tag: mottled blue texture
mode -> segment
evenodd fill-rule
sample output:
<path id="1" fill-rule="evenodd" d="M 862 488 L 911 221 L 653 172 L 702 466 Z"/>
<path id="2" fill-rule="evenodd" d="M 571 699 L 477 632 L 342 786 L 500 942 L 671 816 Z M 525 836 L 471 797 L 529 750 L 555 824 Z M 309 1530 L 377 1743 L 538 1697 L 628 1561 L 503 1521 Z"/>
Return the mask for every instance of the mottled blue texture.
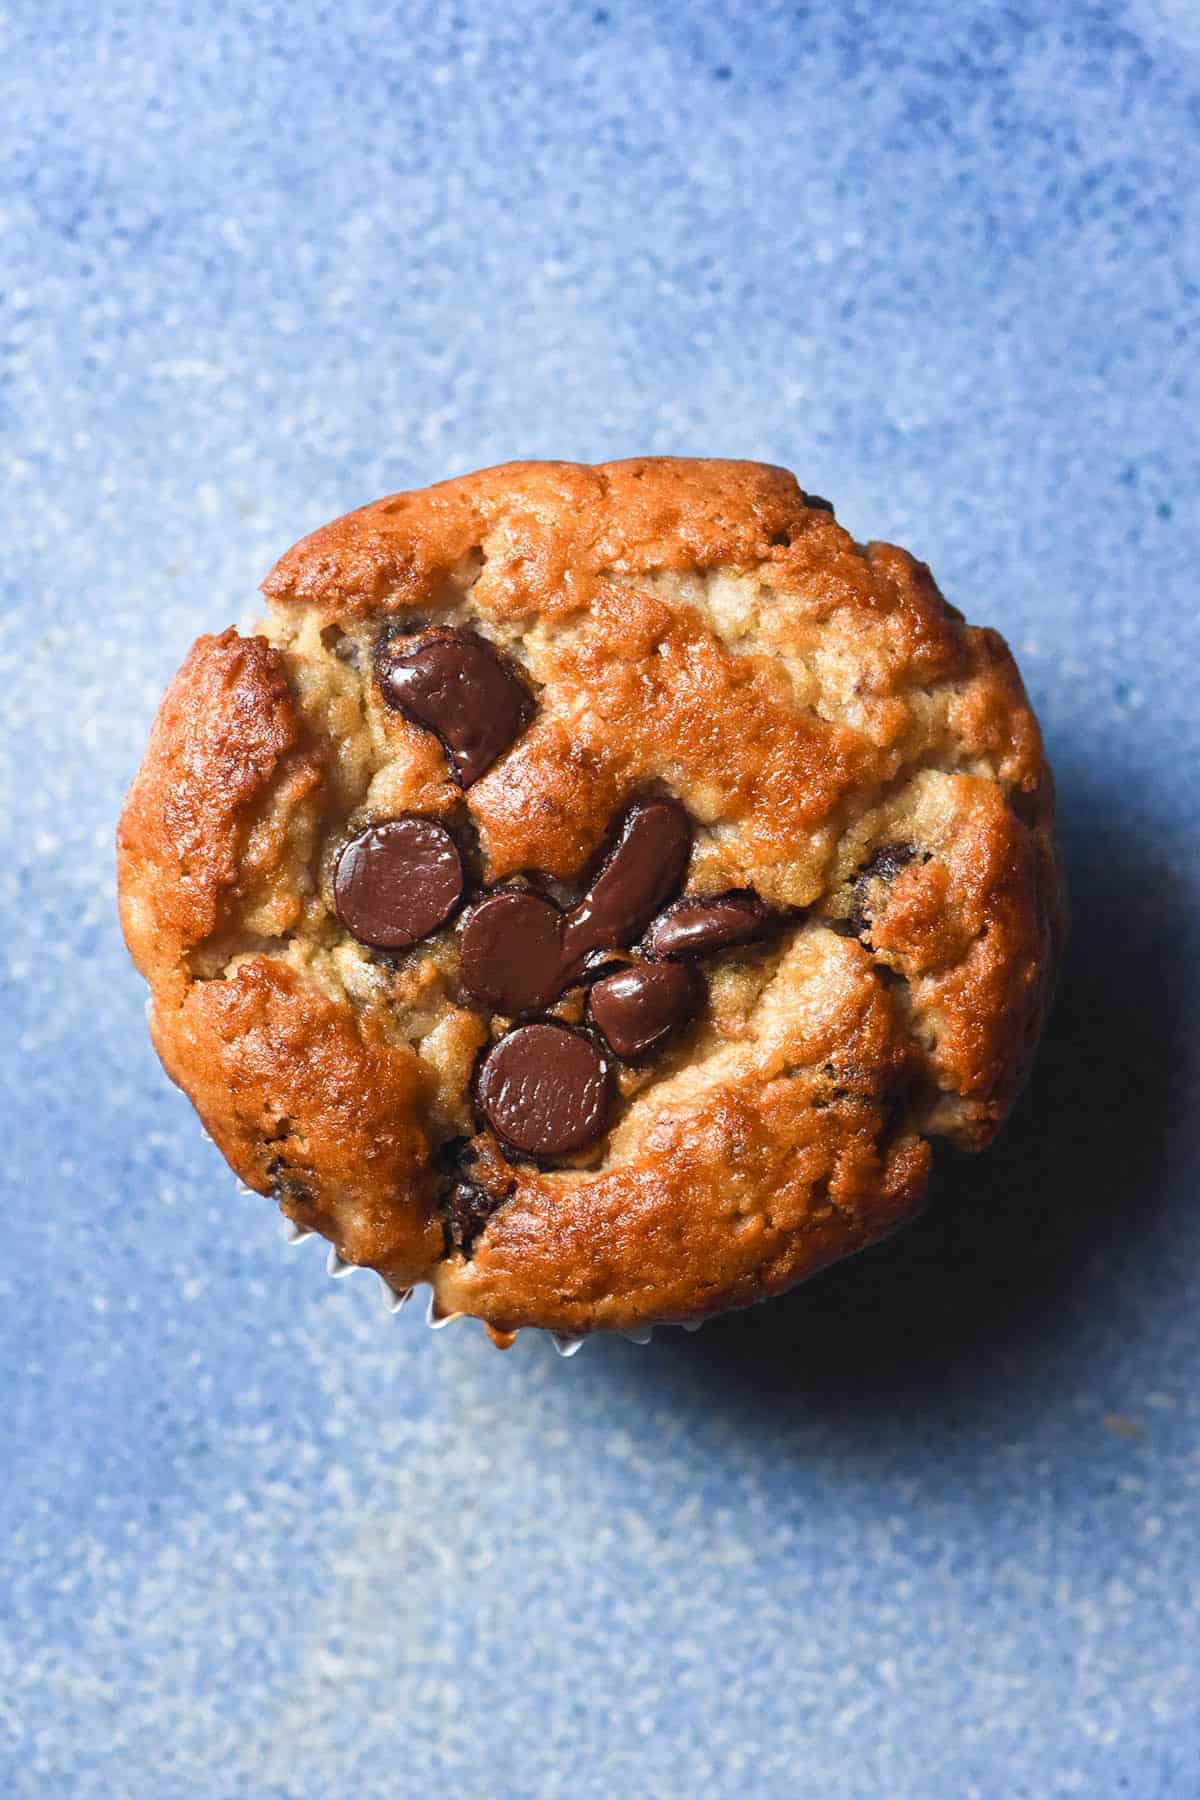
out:
<path id="1" fill-rule="evenodd" d="M 544 1796 L 1185 1796 L 1200 1789 L 1200 1562 L 1197 1557 L 1200 1193 L 1192 1033 L 1198 942 L 1197 320 L 1200 15 L 1193 1 L 693 6 L 646 0 L 587 5 L 196 5 L 19 1 L 0 18 L 0 417 L 4 1187 L 0 1322 L 0 1792 L 62 1800 L 335 1800 L 444 1791 L 499 1800 Z M 1036 1086 L 987 1161 L 943 1158 L 934 1212 L 905 1237 L 771 1308 L 641 1349 L 617 1340 L 562 1363 L 532 1337 L 500 1356 L 474 1327 L 428 1335 L 413 1310 L 389 1321 L 367 1277 L 330 1284 L 315 1244 L 284 1251 L 270 1206 L 241 1195 L 154 1062 L 113 916 L 112 823 L 162 685 L 194 635 L 243 613 L 273 556 L 307 528 L 378 493 L 514 455 L 605 456 L 651 450 L 756 455 L 792 464 L 856 532 L 909 542 L 969 615 L 1001 627 L 1018 650 L 1057 765 L 1078 925 Z"/>

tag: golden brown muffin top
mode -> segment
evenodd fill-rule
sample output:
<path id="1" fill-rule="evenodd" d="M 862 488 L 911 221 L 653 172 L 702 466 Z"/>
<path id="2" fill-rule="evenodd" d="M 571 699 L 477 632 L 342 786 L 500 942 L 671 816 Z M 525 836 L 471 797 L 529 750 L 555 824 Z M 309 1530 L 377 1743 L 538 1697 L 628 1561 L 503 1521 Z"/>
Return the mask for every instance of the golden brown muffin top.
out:
<path id="1" fill-rule="evenodd" d="M 325 527 L 290 550 L 263 584 L 270 611 L 258 635 L 200 638 L 166 694 L 118 830 L 122 918 L 131 953 L 152 987 L 151 1029 L 159 1054 L 242 1179 L 399 1287 L 429 1280 L 442 1309 L 478 1314 L 500 1333 L 531 1323 L 567 1333 L 697 1316 L 768 1295 L 891 1230 L 921 1203 L 933 1136 L 982 1147 L 1011 1105 L 1038 1040 L 1063 925 L 1051 786 L 1036 724 L 1005 643 L 946 605 L 925 566 L 888 544 L 859 545 L 783 470 L 745 462 L 642 459 L 602 466 L 518 463 L 382 500 Z M 708 939 L 694 952 L 678 917 L 587 965 L 524 1017 L 480 996 L 463 931 L 492 889 L 526 896 L 493 914 L 500 935 L 575 916 L 632 805 L 684 817 L 683 901 L 732 894 L 770 920 L 750 941 Z M 535 1160 L 503 1133 L 496 1045 L 517 1065 L 511 1030 L 550 1018 L 561 1031 L 527 1040 L 538 1057 L 596 1045 L 607 1084 L 598 1136 Z M 398 819 L 404 855 L 419 841 L 445 888 L 446 920 L 412 944 L 379 945 L 370 886 L 351 889 L 349 844 Z M 471 754 L 427 723 L 444 699 L 420 655 L 476 657 L 479 641 L 509 675 L 458 722 L 489 741 Z M 674 1028 L 647 1053 L 618 1056 L 604 1038 L 601 975 L 632 970 L 674 1010 Z"/>

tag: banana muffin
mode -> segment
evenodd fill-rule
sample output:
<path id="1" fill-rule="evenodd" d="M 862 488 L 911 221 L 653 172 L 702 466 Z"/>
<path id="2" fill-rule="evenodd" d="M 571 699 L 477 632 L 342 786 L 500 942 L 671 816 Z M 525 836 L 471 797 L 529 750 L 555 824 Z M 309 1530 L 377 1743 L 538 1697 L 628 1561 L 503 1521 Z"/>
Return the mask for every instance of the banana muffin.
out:
<path id="1" fill-rule="evenodd" d="M 149 1025 L 158 1054 L 241 1179 L 400 1291 L 426 1281 L 439 1313 L 476 1315 L 500 1342 L 525 1325 L 571 1335 L 694 1320 L 771 1295 L 891 1232 L 921 1207 L 934 1138 L 981 1149 L 1010 1109 L 1036 1049 L 1062 937 L 1064 900 L 1053 835 L 1053 792 L 1037 726 L 1006 643 L 944 602 L 926 566 L 893 545 L 858 542 L 784 470 L 748 462 L 645 458 L 601 466 L 520 462 L 378 501 L 303 539 L 269 574 L 261 626 L 198 639 L 166 693 L 118 826 L 120 907 L 128 947 L 150 988 Z"/>

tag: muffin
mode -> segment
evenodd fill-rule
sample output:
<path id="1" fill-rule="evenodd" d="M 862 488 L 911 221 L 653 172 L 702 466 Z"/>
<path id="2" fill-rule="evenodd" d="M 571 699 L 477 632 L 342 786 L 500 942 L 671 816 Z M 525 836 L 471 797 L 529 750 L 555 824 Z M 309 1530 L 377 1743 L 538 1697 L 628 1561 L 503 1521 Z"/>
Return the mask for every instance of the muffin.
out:
<path id="1" fill-rule="evenodd" d="M 262 625 L 198 639 L 165 695 L 118 826 L 120 912 L 130 953 L 150 986 L 149 1027 L 158 1055 L 241 1180 L 399 1291 L 429 1282 L 437 1313 L 477 1316 L 500 1342 L 527 1325 L 571 1336 L 695 1320 L 768 1297 L 893 1231 L 921 1207 L 935 1138 L 982 1149 L 1008 1112 L 1031 1065 L 1064 931 L 1051 782 L 1036 723 L 1006 643 L 945 603 L 925 565 L 887 543 L 858 544 L 785 470 L 752 463 L 650 457 L 600 466 L 519 462 L 378 501 L 304 538 L 267 576 Z"/>

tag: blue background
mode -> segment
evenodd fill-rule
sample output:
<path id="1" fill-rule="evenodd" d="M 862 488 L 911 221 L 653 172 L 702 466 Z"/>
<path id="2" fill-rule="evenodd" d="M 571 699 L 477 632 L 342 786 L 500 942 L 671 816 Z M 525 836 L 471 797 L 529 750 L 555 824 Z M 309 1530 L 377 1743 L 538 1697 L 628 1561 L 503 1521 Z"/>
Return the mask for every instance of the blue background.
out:
<path id="1" fill-rule="evenodd" d="M 0 486 L 4 1254 L 0 1263 L 0 1793 L 19 1796 L 337 1800 L 443 1791 L 473 1796 L 1160 1796 L 1200 1792 L 1198 1169 L 1194 1036 L 1198 934 L 1197 324 L 1200 13 L 1192 2 L 724 6 L 605 0 L 605 5 L 97 5 L 18 0 L 0 22 Z M 987 1159 L 940 1158 L 934 1208 L 910 1233 L 779 1304 L 685 1335 L 590 1345 L 570 1364 L 532 1336 L 502 1356 L 472 1327 L 428 1335 L 414 1307 L 390 1321 L 368 1276 L 328 1282 L 317 1242 L 285 1250 L 271 1207 L 241 1194 L 154 1063 L 113 915 L 112 824 L 162 686 L 194 635 L 245 614 L 268 565 L 301 532 L 377 494 L 516 455 L 601 458 L 649 450 L 765 457 L 792 465 L 855 532 L 908 542 L 970 616 L 1000 626 L 1018 651 L 1057 766 L 1076 917 L 1074 943 L 1035 1085 Z"/>

